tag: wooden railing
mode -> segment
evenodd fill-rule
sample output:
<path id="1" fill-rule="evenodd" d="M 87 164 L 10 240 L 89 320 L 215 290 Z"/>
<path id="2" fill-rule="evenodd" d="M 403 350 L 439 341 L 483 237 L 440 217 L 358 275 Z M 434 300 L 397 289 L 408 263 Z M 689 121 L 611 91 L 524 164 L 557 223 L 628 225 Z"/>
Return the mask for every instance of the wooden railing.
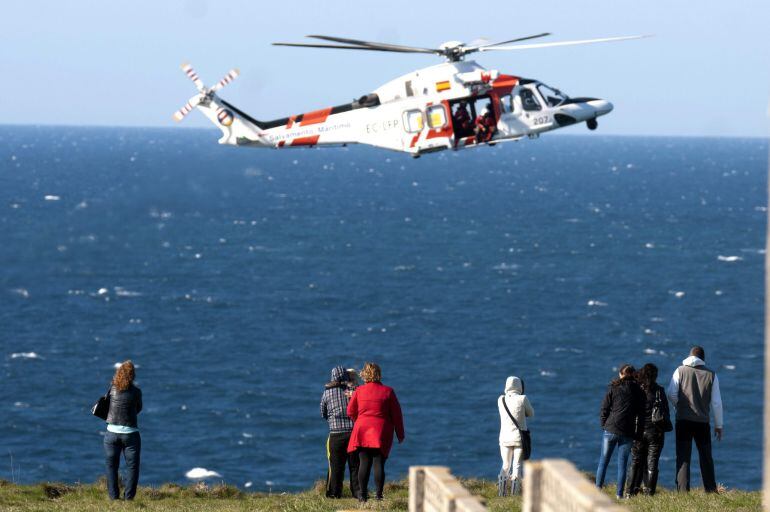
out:
<path id="1" fill-rule="evenodd" d="M 414 466 L 409 468 L 409 512 L 485 512 L 487 508 L 481 499 L 472 495 L 450 472 L 447 467 L 439 466 Z"/>
<path id="2" fill-rule="evenodd" d="M 529 461 L 525 463 L 523 485 L 523 512 L 628 512 L 628 509 L 618 504 L 606 494 L 597 489 L 594 484 L 571 463 L 564 459 L 546 459 L 539 461 Z M 483 499 L 472 495 L 450 472 L 446 466 L 412 466 L 409 471 L 409 512 L 484 512 L 488 510 Z"/>
<path id="3" fill-rule="evenodd" d="M 599 490 L 569 461 L 562 459 L 547 459 L 539 461 L 529 461 L 525 463 L 523 486 L 523 512 L 627 512 L 626 508 L 616 504 L 611 498 Z"/>

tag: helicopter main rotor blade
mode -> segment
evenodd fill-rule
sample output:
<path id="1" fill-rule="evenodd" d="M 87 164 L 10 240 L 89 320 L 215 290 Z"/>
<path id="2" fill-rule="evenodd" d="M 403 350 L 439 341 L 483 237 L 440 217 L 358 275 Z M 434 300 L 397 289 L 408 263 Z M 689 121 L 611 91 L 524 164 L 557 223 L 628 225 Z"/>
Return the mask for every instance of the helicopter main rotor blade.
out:
<path id="1" fill-rule="evenodd" d="M 479 45 L 467 47 L 470 50 L 476 51 L 474 50 L 481 48 L 496 46 L 504 44 L 508 44 L 537 38 L 546 37 L 552 34 L 548 32 L 538 34 L 529 36 L 527 36 L 509 40 L 492 43 L 487 43 Z"/>
<path id="2" fill-rule="evenodd" d="M 604 38 L 584 40 L 567 41 L 547 43 L 543 43 L 509 46 L 485 46 L 478 49 L 482 52 L 489 51 L 504 51 L 523 50 L 550 47 L 577 45 L 626 40 L 639 39 L 650 37 L 652 35 L 639 35 L 635 36 L 628 36 Z"/>
<path id="3" fill-rule="evenodd" d="M 396 52 L 401 53 L 416 53 L 409 50 L 400 50 L 384 48 L 380 48 L 367 46 L 341 45 L 321 44 L 292 43 L 271 43 L 275 46 L 300 47 L 331 49 L 367 50 L 371 51 Z"/>
<path id="4" fill-rule="evenodd" d="M 435 49 L 408 46 L 374 42 L 352 39 L 320 35 L 309 35 L 305 37 L 352 45 L 383 49 L 393 51 L 399 51 L 407 53 L 441 53 L 441 50 Z"/>

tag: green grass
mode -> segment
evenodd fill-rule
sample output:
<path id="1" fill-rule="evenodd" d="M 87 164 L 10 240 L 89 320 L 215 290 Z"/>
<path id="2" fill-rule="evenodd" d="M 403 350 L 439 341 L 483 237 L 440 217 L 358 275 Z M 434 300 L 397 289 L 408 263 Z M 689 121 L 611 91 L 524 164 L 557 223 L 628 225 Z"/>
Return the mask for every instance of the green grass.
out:
<path id="1" fill-rule="evenodd" d="M 5 512 L 26 511 L 128 511 L 208 511 L 217 512 L 244 511 L 287 512 L 317 512 L 359 509 L 358 502 L 352 499 L 330 500 L 323 497 L 323 483 L 318 484 L 312 489 L 298 493 L 246 493 L 235 487 L 222 484 L 209 486 L 192 486 L 184 487 L 174 484 L 166 484 L 159 487 L 140 487 L 136 499 L 130 503 L 108 501 L 104 482 L 84 485 L 49 483 L 30 485 L 18 485 L 0 480 L 0 510 Z M 761 510 L 761 492 L 724 491 L 717 495 L 709 495 L 697 490 L 687 494 L 679 494 L 663 489 L 654 497 L 640 496 L 622 503 L 634 512 L 720 512 L 727 511 L 752 512 Z M 521 510 L 521 498 L 497 498 L 495 483 L 479 480 L 464 480 L 463 484 L 474 494 L 483 497 L 492 512 L 517 512 Z M 385 501 L 379 502 L 371 501 L 362 508 L 366 510 L 403 511 L 408 510 L 408 492 L 405 481 L 387 484 L 385 491 Z M 613 496 L 614 489 L 609 487 L 605 490 Z"/>

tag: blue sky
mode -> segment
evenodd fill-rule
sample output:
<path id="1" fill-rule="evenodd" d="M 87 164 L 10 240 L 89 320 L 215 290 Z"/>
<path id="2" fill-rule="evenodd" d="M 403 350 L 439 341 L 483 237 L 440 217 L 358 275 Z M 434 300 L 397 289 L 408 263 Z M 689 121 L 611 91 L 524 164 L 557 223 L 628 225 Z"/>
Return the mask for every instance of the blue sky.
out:
<path id="1" fill-rule="evenodd" d="M 302 41 L 305 34 L 318 33 L 433 47 L 445 40 L 504 39 L 546 31 L 552 32 L 551 41 L 634 34 L 655 34 L 654 39 L 521 52 L 476 54 L 478 63 L 505 73 L 541 79 L 571 95 L 607 98 L 615 104 L 615 111 L 601 121 L 600 131 L 607 134 L 769 136 L 770 38 L 767 32 L 770 4 L 767 0 L 678 2 L 653 0 L 643 2 L 619 0 L 524 2 L 421 2 L 394 0 L 375 2 L 338 0 L 278 2 L 192 0 L 135 0 L 131 2 L 28 0 L 4 3 L 0 23 L 0 75 L 5 79 L 0 124 L 175 126 L 170 116 L 196 91 L 179 69 L 180 62 L 190 61 L 207 84 L 212 85 L 230 68 L 239 67 L 243 75 L 223 92 L 222 96 L 259 119 L 268 119 L 346 102 L 407 71 L 440 62 L 435 56 L 282 48 L 269 45 L 275 41 Z M 192 127 L 207 126 L 201 114 L 193 113 L 182 125 Z M 583 133 L 585 127 L 577 126 L 564 131 Z"/>

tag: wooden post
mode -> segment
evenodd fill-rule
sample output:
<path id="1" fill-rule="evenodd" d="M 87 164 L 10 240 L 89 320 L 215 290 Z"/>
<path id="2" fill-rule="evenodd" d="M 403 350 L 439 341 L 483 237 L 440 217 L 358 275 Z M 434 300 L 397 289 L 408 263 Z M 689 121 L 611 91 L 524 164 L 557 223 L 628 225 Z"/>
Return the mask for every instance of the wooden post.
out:
<path id="1" fill-rule="evenodd" d="M 770 301 L 768 298 L 770 294 L 770 164 L 768 171 L 768 211 L 767 219 L 768 219 L 766 238 L 765 267 L 765 357 L 764 382 L 764 450 L 763 475 L 763 503 L 765 512 L 770 512 Z M 770 107 L 767 114 L 770 116 Z M 737 432 L 733 435 L 740 435 Z"/>
<path id="2" fill-rule="evenodd" d="M 526 461 L 524 464 L 524 472 L 526 476 L 523 487 L 523 512 L 540 512 L 540 494 L 542 470 L 542 463 L 538 461 Z"/>
<path id="3" fill-rule="evenodd" d="M 409 512 L 423 512 L 425 470 L 421 467 L 413 466 L 409 468 L 409 497 L 408 508 Z"/>

